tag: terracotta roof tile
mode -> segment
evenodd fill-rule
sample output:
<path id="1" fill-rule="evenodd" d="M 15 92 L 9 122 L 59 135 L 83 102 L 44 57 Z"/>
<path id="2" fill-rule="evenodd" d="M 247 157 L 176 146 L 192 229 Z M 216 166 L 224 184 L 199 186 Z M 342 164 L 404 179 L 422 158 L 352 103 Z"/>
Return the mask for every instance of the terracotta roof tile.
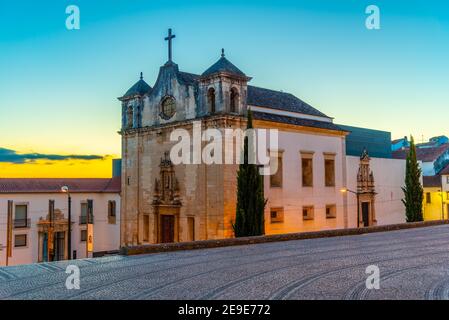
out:
<path id="1" fill-rule="evenodd" d="M 262 112 L 253 112 L 253 116 L 255 120 L 261 120 L 277 122 L 295 125 L 307 127 L 312 127 L 324 129 L 331 130 L 346 132 L 347 131 L 331 122 L 327 122 L 310 119 L 297 118 L 275 114 L 271 114 Z"/>
<path id="2" fill-rule="evenodd" d="M 121 189 L 121 177 L 115 177 L 113 178 L 37 178 L 0 178 L 0 193 L 57 193 L 61 192 L 61 186 L 68 186 L 71 193 L 119 193 Z"/>
<path id="3" fill-rule="evenodd" d="M 423 176 L 423 187 L 441 187 L 441 178 L 439 175 L 436 175 L 432 176 Z"/>

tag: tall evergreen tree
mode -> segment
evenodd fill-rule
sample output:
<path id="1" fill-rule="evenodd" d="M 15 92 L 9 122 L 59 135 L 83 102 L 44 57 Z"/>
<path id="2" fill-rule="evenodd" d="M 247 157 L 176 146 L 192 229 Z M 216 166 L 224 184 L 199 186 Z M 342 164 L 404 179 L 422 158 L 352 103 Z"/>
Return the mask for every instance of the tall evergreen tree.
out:
<path id="1" fill-rule="evenodd" d="M 416 152 L 416 148 L 413 137 L 411 136 L 410 146 L 406 161 L 406 166 L 405 187 L 402 188 L 405 197 L 402 200 L 406 210 L 406 222 L 412 222 L 423 221 L 422 204 L 423 206 L 423 188 L 420 181 L 421 174 L 421 170 L 417 161 Z"/>
<path id="2" fill-rule="evenodd" d="M 265 233 L 264 226 L 264 210 L 266 202 L 264 198 L 264 193 L 263 176 L 260 175 L 258 166 L 255 164 L 250 164 L 248 160 L 248 152 L 249 148 L 248 143 L 248 136 L 245 136 L 244 143 L 244 151 L 243 162 L 239 166 L 239 170 L 237 176 L 237 196 L 236 219 L 233 225 L 235 237 L 253 236 L 262 235 Z M 250 110 L 248 110 L 247 129 L 253 129 L 252 118 L 252 114 Z"/>

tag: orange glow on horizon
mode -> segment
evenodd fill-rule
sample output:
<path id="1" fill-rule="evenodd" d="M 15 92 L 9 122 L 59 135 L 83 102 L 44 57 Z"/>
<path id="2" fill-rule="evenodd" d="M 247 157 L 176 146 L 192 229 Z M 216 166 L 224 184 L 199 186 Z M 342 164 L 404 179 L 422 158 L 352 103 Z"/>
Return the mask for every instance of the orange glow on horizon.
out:
<path id="1" fill-rule="evenodd" d="M 57 161 L 41 160 L 21 164 L 7 163 L 0 163 L 0 178 L 108 178 L 112 177 L 112 157 L 105 157 L 107 158 L 96 160 L 61 160 Z"/>

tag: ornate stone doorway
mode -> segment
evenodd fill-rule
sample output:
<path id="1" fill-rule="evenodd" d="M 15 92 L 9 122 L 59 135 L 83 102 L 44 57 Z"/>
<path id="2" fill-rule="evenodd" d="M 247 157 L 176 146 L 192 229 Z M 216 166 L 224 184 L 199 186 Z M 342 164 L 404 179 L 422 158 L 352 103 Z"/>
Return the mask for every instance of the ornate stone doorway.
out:
<path id="1" fill-rule="evenodd" d="M 160 232 L 160 242 L 163 243 L 167 243 L 174 242 L 174 238 L 175 234 L 174 235 L 175 223 L 175 216 L 171 215 L 162 215 L 160 218 L 161 229 Z"/>
<path id="2" fill-rule="evenodd" d="M 370 158 L 366 149 L 365 149 L 360 157 L 360 161 L 357 179 L 358 207 L 358 213 L 359 211 L 358 220 L 358 227 L 366 227 L 376 225 L 377 221 L 375 217 L 375 195 L 376 195 L 374 183 L 374 177 L 373 173 L 370 168 Z"/>
<path id="3" fill-rule="evenodd" d="M 68 237 L 67 239 L 68 221 L 64 217 L 60 210 L 56 209 L 52 218 L 51 219 L 49 213 L 46 218 L 41 218 L 37 224 L 38 228 L 38 246 L 39 250 L 38 255 L 38 261 L 43 262 L 65 260 L 68 256 L 67 247 Z"/>
<path id="4" fill-rule="evenodd" d="M 180 209 L 182 205 L 179 196 L 179 190 L 178 181 L 175 175 L 174 167 L 169 157 L 169 153 L 165 152 L 160 164 L 160 178 L 155 180 L 155 185 L 153 201 L 155 228 L 154 232 L 158 243 L 162 243 L 175 242 L 179 241 L 179 220 Z"/>
<path id="5" fill-rule="evenodd" d="M 370 203 L 368 202 L 363 202 L 361 203 L 362 211 L 362 216 L 363 226 L 366 227 L 370 225 Z"/>

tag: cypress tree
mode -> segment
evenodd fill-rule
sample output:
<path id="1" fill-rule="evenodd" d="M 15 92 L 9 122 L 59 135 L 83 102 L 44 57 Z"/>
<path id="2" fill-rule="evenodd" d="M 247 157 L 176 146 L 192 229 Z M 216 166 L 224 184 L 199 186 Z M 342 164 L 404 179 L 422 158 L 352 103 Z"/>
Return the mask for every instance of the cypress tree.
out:
<path id="1" fill-rule="evenodd" d="M 235 237 L 255 236 L 264 234 L 264 210 L 266 202 L 264 198 L 264 193 L 263 176 L 260 175 L 258 166 L 255 164 L 250 164 L 248 160 L 248 152 L 249 148 L 248 143 L 248 136 L 245 136 L 244 143 L 244 149 L 243 162 L 239 165 L 239 169 L 237 175 L 237 196 L 236 219 L 233 225 Z M 250 110 L 248 110 L 248 116 L 247 129 L 253 129 L 252 118 L 252 114 Z"/>
<path id="2" fill-rule="evenodd" d="M 423 188 L 420 181 L 421 174 L 421 170 L 418 164 L 416 154 L 416 148 L 413 137 L 411 137 L 410 148 L 406 160 L 406 166 L 405 187 L 401 187 L 404 193 L 404 198 L 402 201 L 405 207 L 406 211 L 406 222 L 412 222 L 423 221 L 422 205 L 423 201 Z"/>

